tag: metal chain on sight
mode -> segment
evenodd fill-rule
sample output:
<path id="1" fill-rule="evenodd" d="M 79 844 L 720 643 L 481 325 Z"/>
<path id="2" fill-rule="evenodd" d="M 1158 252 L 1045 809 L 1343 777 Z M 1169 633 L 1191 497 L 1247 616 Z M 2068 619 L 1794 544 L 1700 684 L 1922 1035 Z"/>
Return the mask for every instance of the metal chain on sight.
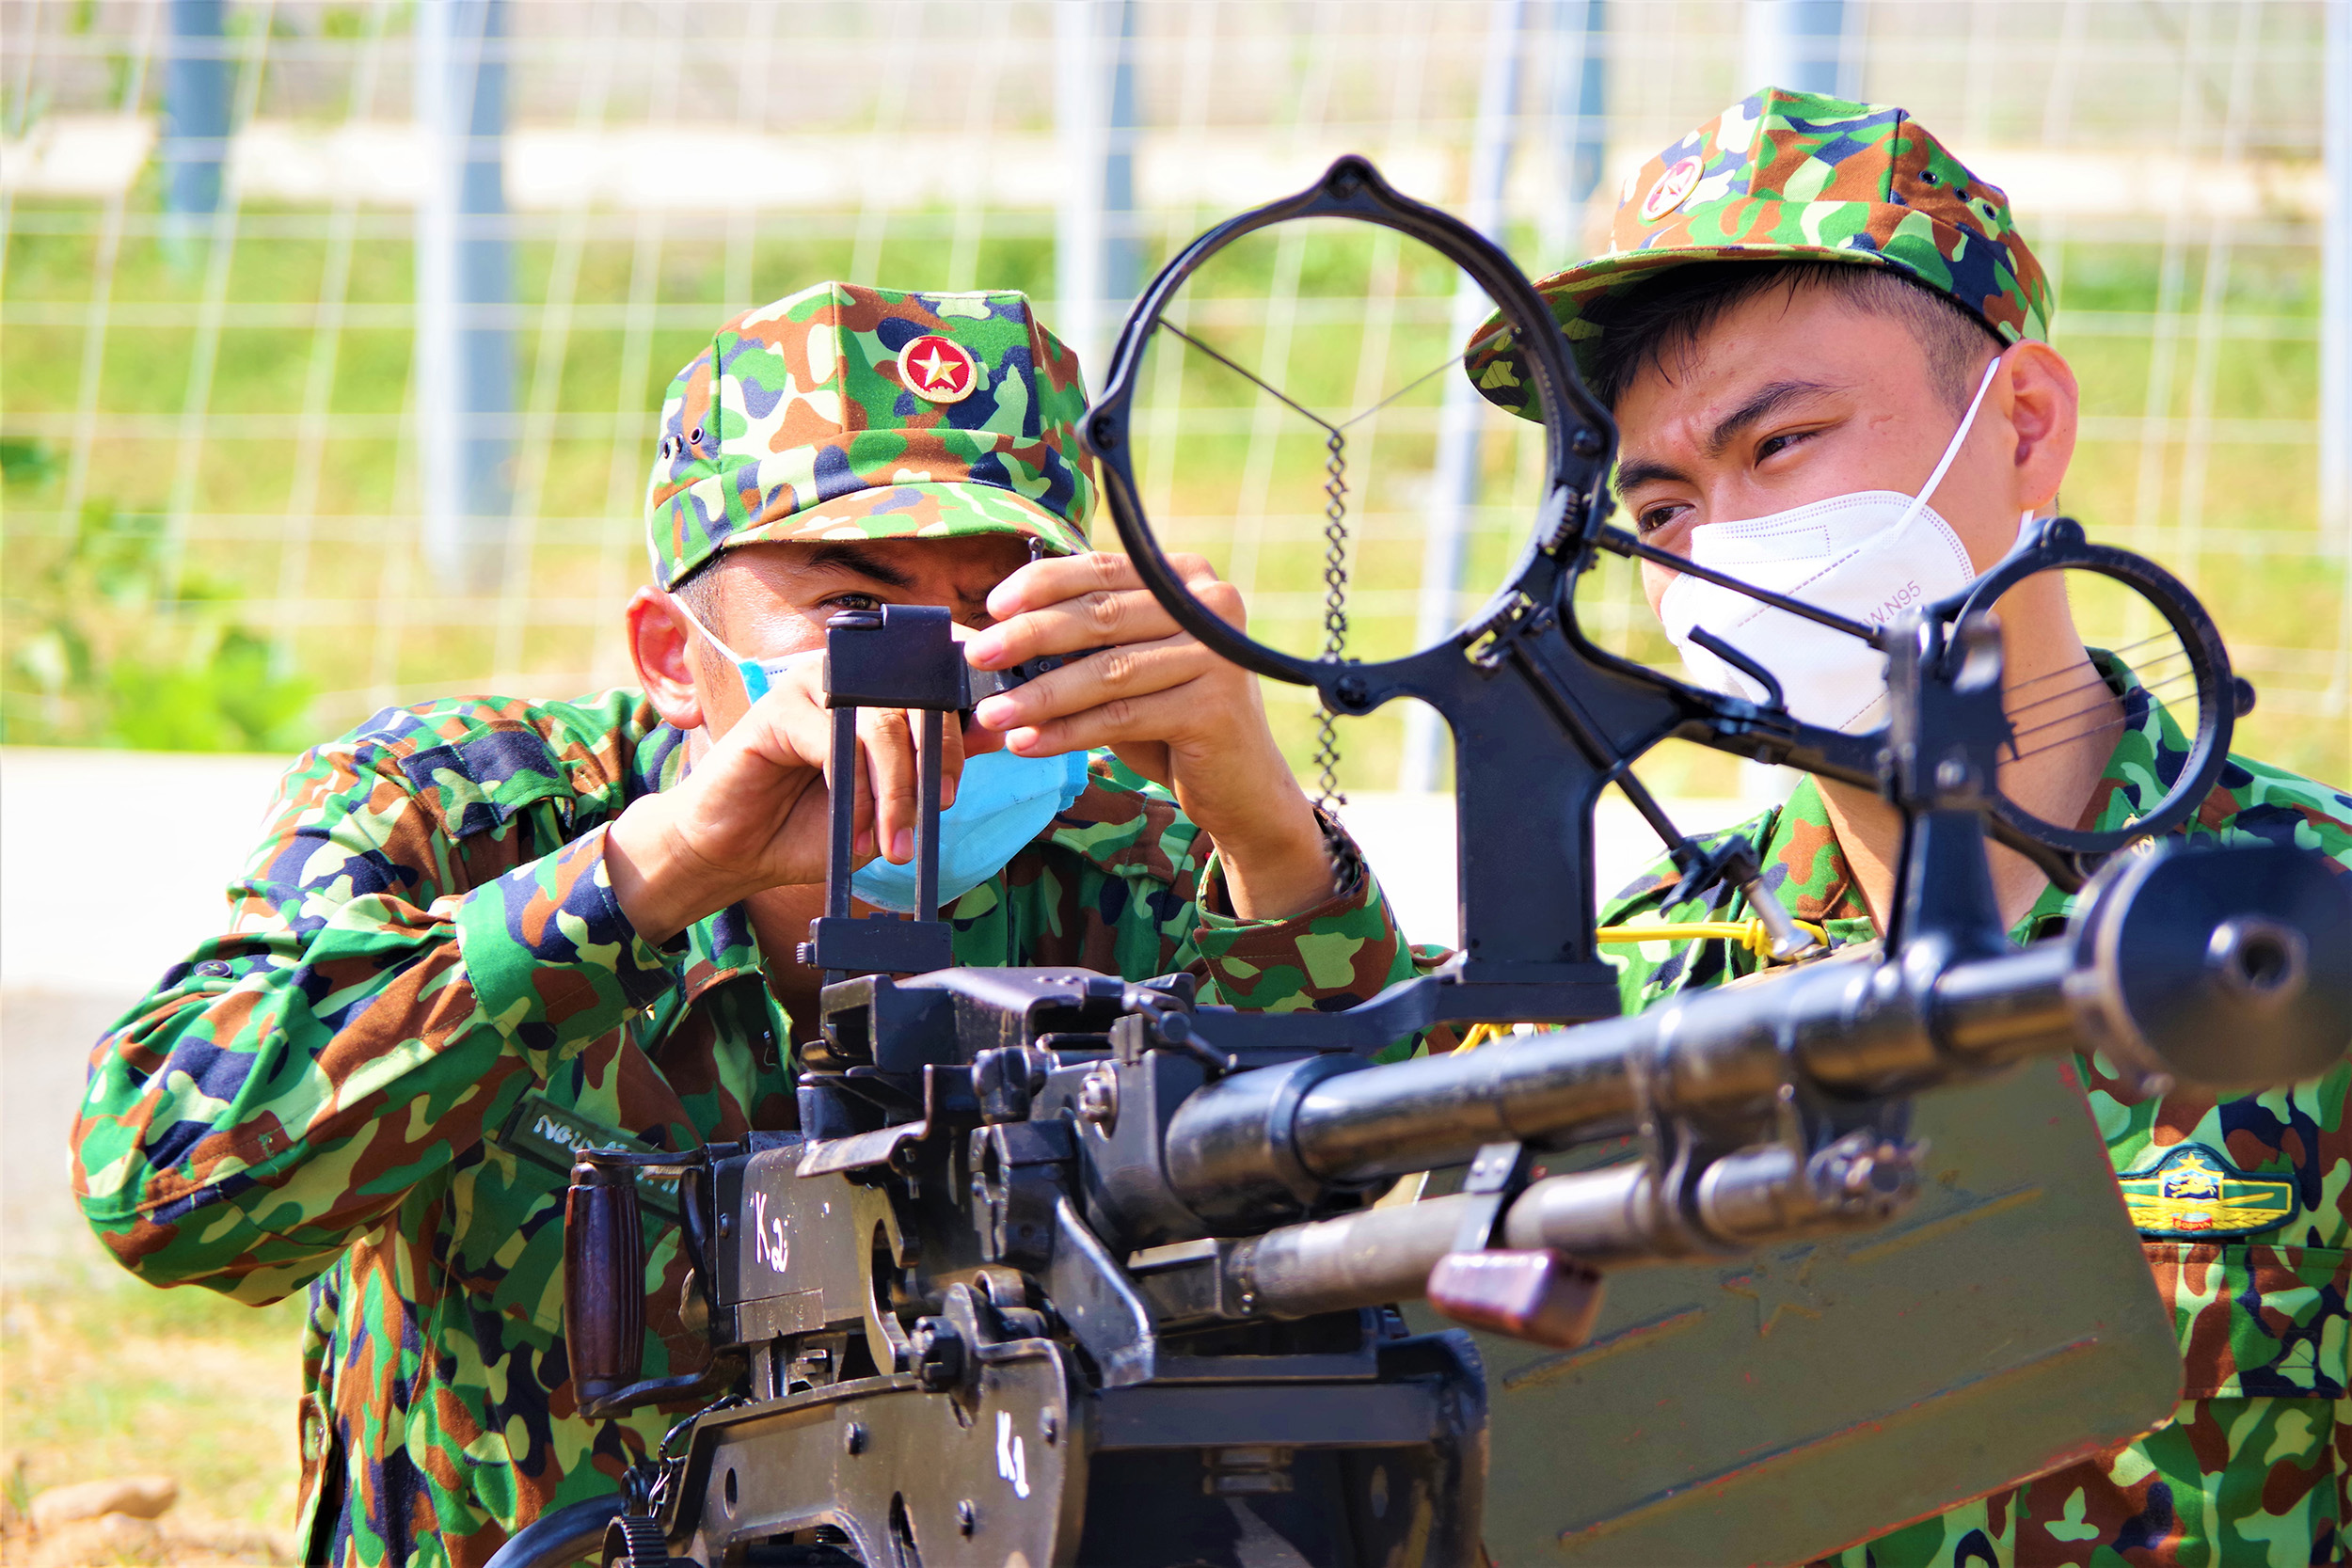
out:
<path id="1" fill-rule="evenodd" d="M 1369 419 L 1463 360 L 1466 349 L 1340 423 L 1332 423 L 1215 347 L 1163 318 L 1153 329 L 1164 330 L 1254 385 L 1327 432 L 1326 585 L 1324 663 L 1340 663 L 1345 658 L 1346 615 L 1345 429 Z M 1325 704 L 1319 706 L 1317 745 L 1314 759 L 1318 773 L 1316 804 L 1337 887 L 1343 891 L 1355 887 L 1362 872 L 1358 849 L 1339 823 L 1334 808 L 1347 802 L 1337 783 L 1339 757 L 1334 712 Z"/>
<path id="2" fill-rule="evenodd" d="M 1344 658 L 1348 622 L 1345 605 L 1348 578 L 1346 559 L 1345 439 L 1342 430 L 1330 428 L 1327 436 L 1325 533 L 1327 550 L 1324 576 L 1326 586 L 1324 662 L 1338 663 Z M 1316 802 L 1337 886 L 1343 891 L 1355 885 L 1359 876 L 1359 857 L 1351 838 L 1340 828 L 1336 809 L 1347 802 L 1338 782 L 1339 752 L 1335 715 L 1326 701 L 1319 704 L 1317 743 L 1314 760 L 1318 771 Z"/>

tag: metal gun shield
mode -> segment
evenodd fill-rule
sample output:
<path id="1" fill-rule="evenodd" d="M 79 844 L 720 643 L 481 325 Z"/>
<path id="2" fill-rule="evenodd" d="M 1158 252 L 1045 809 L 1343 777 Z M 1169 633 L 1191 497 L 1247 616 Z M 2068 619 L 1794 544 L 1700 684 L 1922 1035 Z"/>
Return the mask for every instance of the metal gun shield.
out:
<path id="1" fill-rule="evenodd" d="M 1913 1131 L 1929 1141 L 1928 1183 L 1912 1210 L 1886 1228 L 1732 1259 L 1615 1271 L 1592 1340 L 1568 1354 L 1484 1333 L 1475 1336 L 1489 1376 L 1491 1458 L 1484 1541 L 1496 1562 L 1645 1565 L 1797 1563 L 2136 1437 L 2171 1418 L 2183 1384 L 2178 1344 L 2070 1064 L 2043 1060 L 1988 1083 L 1920 1098 Z M 1406 1312 L 1416 1328 L 1444 1326 L 1422 1302 Z M 1546 1162 L 1555 1173 L 1577 1163 L 1574 1155 Z"/>

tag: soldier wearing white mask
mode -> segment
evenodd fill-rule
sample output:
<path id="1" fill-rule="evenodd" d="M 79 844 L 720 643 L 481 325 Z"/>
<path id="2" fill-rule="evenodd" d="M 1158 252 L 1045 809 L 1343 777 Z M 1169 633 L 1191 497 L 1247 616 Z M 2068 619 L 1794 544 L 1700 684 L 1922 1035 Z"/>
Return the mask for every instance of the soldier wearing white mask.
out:
<path id="1" fill-rule="evenodd" d="M 1951 595 L 2009 553 L 2026 523 L 2053 512 L 2077 439 L 2077 383 L 2048 338 L 2051 293 L 1999 190 L 1979 180 L 1899 109 L 1767 89 L 1672 145 L 1629 180 L 1608 251 L 1539 284 L 1620 434 L 1617 500 L 1646 540 L 1702 564 L 1867 624 Z M 1840 1554 L 1850 1568 L 2344 1561 L 2346 1551 L 2352 1210 L 2352 1072 L 2258 1097 L 2150 1096 L 2078 1059 L 2142 1246 L 2181 1330 L 2185 1400 L 2165 1431 Z M 2178 778 L 2189 743 L 2122 656 L 2084 645 L 2057 574 L 2010 592 L 1999 605 L 2007 691 L 2064 689 L 2064 726 L 2014 750 L 1998 781 L 2008 799 L 2043 820 L 2099 832 L 2125 829 Z M 1702 629 L 1772 673 L 1796 717 L 1859 734 L 1885 723 L 1885 659 L 1868 645 L 1683 574 L 1645 565 L 1647 596 L 1693 680 L 1757 701 L 1765 688 L 1698 642 Z M 1788 802 L 1741 826 L 1774 897 L 1838 942 L 1871 939 L 1893 905 L 1900 821 L 1867 788 L 1807 780 Z M 2352 796 L 2234 755 L 2182 837 L 2294 844 L 2352 864 Z M 1661 942 L 1625 958 L 1627 1011 L 1752 971 L 1756 961 L 1733 942 Z M 2073 901 L 2019 855 L 1996 847 L 1992 865 L 2002 913 L 2019 942 L 2061 929 Z M 1661 866 L 1603 910 L 1604 922 L 1746 919 L 1746 898 L 1729 887 L 1670 905 L 1677 874 Z M 1504 341 L 1480 335 L 1467 369 L 1488 399 L 1530 416 L 1526 380 Z M 2193 1178 L 2204 1197 L 2166 1198 Z"/>

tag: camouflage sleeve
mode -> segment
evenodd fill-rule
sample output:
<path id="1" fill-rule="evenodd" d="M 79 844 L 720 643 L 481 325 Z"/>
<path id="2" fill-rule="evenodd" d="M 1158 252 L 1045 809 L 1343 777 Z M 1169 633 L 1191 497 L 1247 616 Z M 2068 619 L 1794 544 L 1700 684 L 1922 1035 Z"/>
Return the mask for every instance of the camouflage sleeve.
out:
<path id="1" fill-rule="evenodd" d="M 1405 941 L 1378 882 L 1359 856 L 1354 879 L 1317 906 L 1283 921 L 1246 921 L 1222 912 L 1224 898 L 1218 858 L 1213 853 L 1202 877 L 1193 944 L 1205 972 L 1204 999 L 1258 1011 L 1338 1010 L 1370 1000 L 1391 985 L 1434 967 L 1445 955 L 1434 949 L 1416 950 Z M 1408 1054 L 1414 1043 L 1405 1040 L 1380 1053 L 1382 1061 Z"/>
<path id="2" fill-rule="evenodd" d="M 1091 784 L 1046 834 L 1009 863 L 1001 880 L 975 889 L 950 910 L 959 963 L 1016 966 L 1070 963 L 1135 979 L 1188 969 L 1200 978 L 1202 1000 L 1256 1010 L 1337 1009 L 1368 1000 L 1391 984 L 1434 967 L 1447 956 L 1442 950 L 1406 946 L 1376 881 L 1368 871 L 1316 907 L 1285 921 L 1246 921 L 1229 912 L 1217 854 L 1167 790 L 1142 778 L 1106 751 L 1091 759 Z M 1397 1055 L 1412 1048 L 1408 1040 L 1391 1049 Z"/>
<path id="3" fill-rule="evenodd" d="M 628 927 L 603 873 L 601 826 L 564 843 L 579 801 L 550 801 L 454 836 L 425 786 L 358 737 L 308 754 L 285 781 L 267 836 L 230 892 L 234 914 L 229 933 L 206 941 L 98 1042 L 73 1137 L 75 1195 L 89 1224 L 122 1265 L 157 1284 L 199 1282 L 255 1304 L 281 1297 L 330 1265 L 348 1242 L 482 1137 L 546 1071 L 550 1054 L 605 1033 L 671 982 L 659 956 Z"/>

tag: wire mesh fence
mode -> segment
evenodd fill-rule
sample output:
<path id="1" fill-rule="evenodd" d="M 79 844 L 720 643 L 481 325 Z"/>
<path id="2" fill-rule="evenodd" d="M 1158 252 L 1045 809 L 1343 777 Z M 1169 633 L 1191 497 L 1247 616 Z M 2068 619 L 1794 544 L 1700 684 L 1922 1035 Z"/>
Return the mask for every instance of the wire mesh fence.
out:
<path id="1" fill-rule="evenodd" d="M 365 3 L 14 0 L 0 7 L 6 126 L 0 151 L 0 452 L 6 452 L 5 738 L 181 747 L 284 747 L 336 731 L 381 705 L 464 689 L 563 696 L 628 679 L 618 614 L 644 571 L 639 511 L 662 387 L 727 315 L 828 277 L 920 289 L 1023 288 L 1097 356 L 1125 299 L 1071 300 L 1071 0 L 756 4 L 506 0 L 483 57 L 504 68 L 494 141 L 474 121 L 469 152 L 499 172 L 498 211 L 467 213 L 469 236 L 503 245 L 502 293 L 471 300 L 467 325 L 502 338 L 510 368 L 496 405 L 457 409 L 421 352 L 419 241 L 440 178 L 425 97 L 441 0 Z M 2056 340 L 2082 378 L 2086 423 L 2064 504 L 2100 536 L 2163 559 L 2205 596 L 2263 697 L 2241 748 L 2323 777 L 2352 775 L 2352 574 L 2319 503 L 2326 0 L 1847 0 L 1840 66 L 1862 97 L 1904 104 L 2011 198 L 2057 287 Z M 1621 175 L 1748 88 L 1747 13 L 1738 0 L 1321 3 L 1135 0 L 1113 12 L 1110 145 L 1127 185 L 1092 229 L 1148 272 L 1210 221 L 1304 184 L 1337 152 L 1366 151 L 1405 190 L 1458 209 L 1473 204 L 1497 17 L 1514 18 L 1497 227 L 1530 271 L 1549 270 L 1597 242 Z M 1315 311 L 1274 270 L 1256 343 L 1332 388 L 1374 389 L 1418 375 L 1450 323 L 1450 282 L 1399 273 L 1381 310 Z M 1169 532 L 1236 567 L 1273 618 L 1321 613 L 1319 498 L 1186 509 L 1169 487 Z M 426 444 L 439 417 L 497 454 L 499 504 L 474 577 L 429 547 Z M 1474 603 L 1528 525 L 1524 438 L 1488 440 L 1457 602 Z M 1410 637 L 1425 563 L 1403 547 L 1361 553 L 1352 623 L 1369 647 Z M 1609 570 L 1586 593 L 1597 634 L 1637 657 L 1670 660 L 1628 573 Z M 1396 776 L 1401 729 L 1389 715 L 1349 750 L 1349 782 L 1381 788 Z M 1436 474 L 1438 420 L 1401 422 L 1393 463 Z M 1409 471 L 1372 535 L 1418 530 Z M 1307 705 L 1277 707 L 1298 762 L 1311 744 Z M 1248 439 L 1223 443 L 1224 490 L 1246 489 Z M 210 103 L 174 73 L 210 64 Z"/>

